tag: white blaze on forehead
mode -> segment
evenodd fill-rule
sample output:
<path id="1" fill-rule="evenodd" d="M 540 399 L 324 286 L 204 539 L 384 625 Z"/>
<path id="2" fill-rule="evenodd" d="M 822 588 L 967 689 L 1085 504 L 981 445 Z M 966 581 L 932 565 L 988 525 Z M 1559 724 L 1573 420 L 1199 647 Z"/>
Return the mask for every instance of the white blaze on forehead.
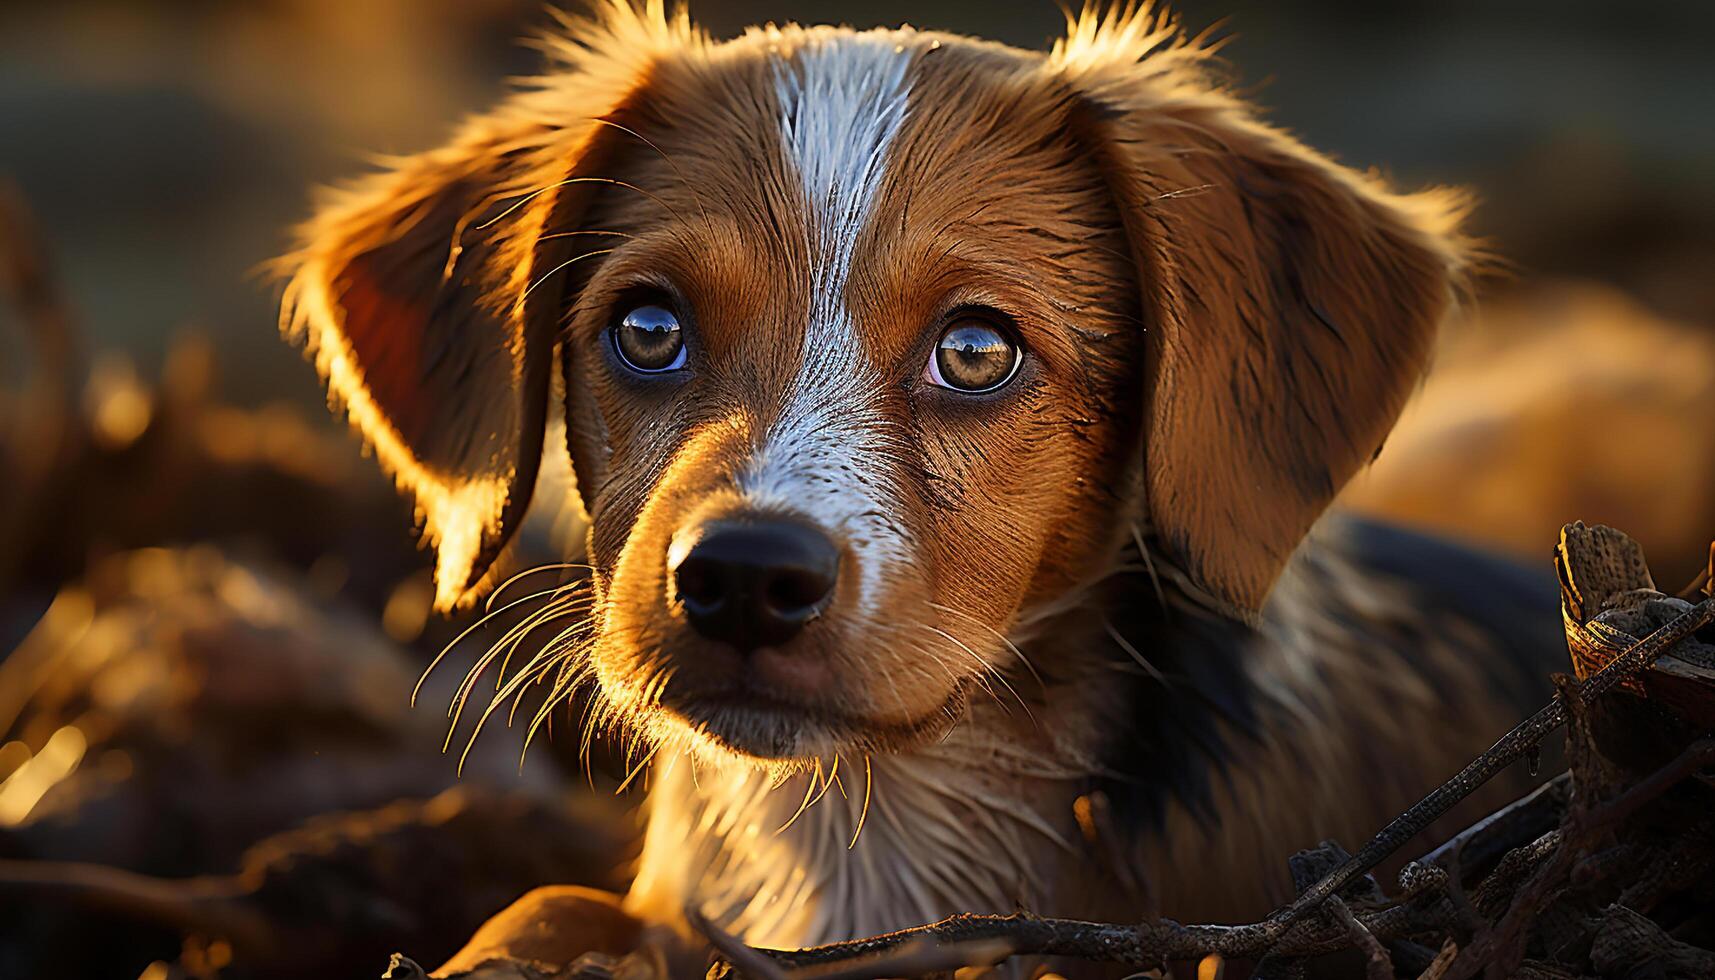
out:
<path id="1" fill-rule="evenodd" d="M 776 87 L 782 110 L 781 126 L 786 153 L 800 175 L 819 236 L 815 269 L 817 290 L 810 328 L 813 332 L 824 321 L 836 320 L 843 309 L 841 292 L 849 273 L 855 241 L 864 225 L 885 169 L 889 149 L 903 122 L 908 104 L 909 86 L 905 77 L 912 57 L 888 34 L 834 36 L 814 40 L 798 53 L 794 63 L 776 65 Z"/>
<path id="2" fill-rule="evenodd" d="M 811 300 L 800 367 L 782 412 L 742 483 L 754 503 L 804 513 L 849 542 L 859 568 L 863 601 L 873 600 L 882 571 L 907 557 L 892 480 L 894 445 L 876 403 L 882 382 L 864 352 L 845 297 L 855 248 L 885 174 L 889 151 L 908 110 L 910 53 L 895 32 L 814 36 L 789 60 L 775 63 L 784 153 L 801 178 L 810 219 Z"/>

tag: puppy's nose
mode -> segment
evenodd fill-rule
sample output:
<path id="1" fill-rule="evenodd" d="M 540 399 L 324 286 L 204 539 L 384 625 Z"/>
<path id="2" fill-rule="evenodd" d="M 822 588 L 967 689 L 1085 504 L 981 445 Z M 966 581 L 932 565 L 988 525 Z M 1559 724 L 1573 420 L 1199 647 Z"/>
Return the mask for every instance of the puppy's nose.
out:
<path id="1" fill-rule="evenodd" d="M 829 604 L 836 581 L 840 552 L 824 533 L 803 524 L 784 519 L 720 521 L 707 526 L 699 539 L 670 570 L 689 623 L 703 636 L 731 644 L 742 652 L 785 643 Z"/>

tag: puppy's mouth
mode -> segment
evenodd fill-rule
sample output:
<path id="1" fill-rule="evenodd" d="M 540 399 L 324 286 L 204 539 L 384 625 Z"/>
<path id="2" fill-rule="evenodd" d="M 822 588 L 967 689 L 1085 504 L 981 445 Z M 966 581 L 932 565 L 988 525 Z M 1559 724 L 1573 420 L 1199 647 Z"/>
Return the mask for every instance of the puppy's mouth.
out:
<path id="1" fill-rule="evenodd" d="M 705 742 L 738 757 L 767 762 L 808 761 L 846 752 L 871 753 L 895 752 L 941 738 L 957 723 L 965 708 L 969 684 L 960 681 L 937 708 L 916 717 L 900 720 L 871 718 L 803 704 L 763 692 L 736 690 L 698 691 L 664 691 L 658 705 L 664 714 Z"/>

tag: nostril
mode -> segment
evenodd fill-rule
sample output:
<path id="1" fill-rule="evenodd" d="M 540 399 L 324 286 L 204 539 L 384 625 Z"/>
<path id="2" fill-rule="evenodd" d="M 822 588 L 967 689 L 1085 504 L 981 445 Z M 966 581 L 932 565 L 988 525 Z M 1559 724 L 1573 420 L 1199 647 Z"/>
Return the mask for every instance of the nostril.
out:
<path id="1" fill-rule="evenodd" d="M 771 578 L 765 589 L 765 601 L 778 613 L 788 616 L 804 616 L 817 612 L 832 590 L 832 578 L 809 569 L 792 569 L 782 571 Z"/>
<path id="2" fill-rule="evenodd" d="M 705 607 L 719 606 L 727 590 L 720 569 L 716 563 L 690 558 L 681 563 L 675 574 L 678 595 L 683 601 Z"/>

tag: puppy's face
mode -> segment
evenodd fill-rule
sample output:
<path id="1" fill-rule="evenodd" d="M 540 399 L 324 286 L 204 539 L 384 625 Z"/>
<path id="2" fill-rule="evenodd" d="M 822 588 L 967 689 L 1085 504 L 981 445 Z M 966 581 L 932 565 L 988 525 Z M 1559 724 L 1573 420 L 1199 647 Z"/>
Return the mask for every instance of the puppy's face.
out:
<path id="1" fill-rule="evenodd" d="M 603 188 L 579 218 L 589 248 L 611 249 L 571 291 L 577 298 L 564 332 L 570 440 L 590 518 L 603 621 L 592 653 L 602 692 L 654 723 L 694 731 L 736 752 L 775 759 L 827 755 L 844 748 L 893 746 L 938 734 L 958 716 L 965 693 L 1014 658 L 1003 640 L 1022 605 L 1064 591 L 1105 556 L 1124 499 L 1141 337 L 1123 231 L 1113 199 L 1066 109 L 1040 79 L 1009 77 L 1015 59 L 902 34 L 805 34 L 712 66 L 663 65 L 647 106 L 619 116 L 626 128 L 606 165 L 629 185 Z"/>
<path id="2" fill-rule="evenodd" d="M 1390 425 L 1446 303 L 1453 257 L 1445 214 L 1370 186 L 1256 123 L 1202 79 L 1199 51 L 1171 43 L 1147 17 L 1089 20 L 1049 57 L 915 31 L 767 30 L 719 46 L 625 8 L 566 48 L 567 66 L 454 143 L 362 188 L 311 226 L 289 303 L 333 389 L 421 505 L 446 602 L 472 588 L 529 498 L 553 367 L 563 377 L 569 446 L 587 514 L 597 599 L 588 656 L 603 696 L 629 728 L 775 764 L 913 746 L 955 724 L 971 691 L 1004 684 L 1020 663 L 1009 637 L 1023 616 L 1067 600 L 1114 562 L 1121 541 L 1147 532 L 1215 603 L 1240 615 L 1255 609 L 1298 537 Z"/>

